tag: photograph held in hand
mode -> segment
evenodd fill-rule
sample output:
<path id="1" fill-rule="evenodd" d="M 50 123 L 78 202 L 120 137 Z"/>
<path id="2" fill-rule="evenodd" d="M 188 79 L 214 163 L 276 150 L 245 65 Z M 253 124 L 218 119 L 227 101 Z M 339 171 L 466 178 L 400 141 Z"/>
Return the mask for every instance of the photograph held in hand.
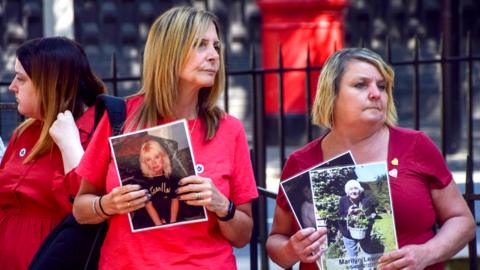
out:
<path id="1" fill-rule="evenodd" d="M 177 198 L 176 191 L 182 178 L 196 174 L 190 140 L 185 119 L 150 128 L 109 138 L 117 171 L 121 185 L 133 184 L 140 185 L 147 193 L 150 199 L 144 207 L 129 213 L 129 221 L 133 232 L 203 221 L 207 220 L 205 207 L 189 205 Z"/>

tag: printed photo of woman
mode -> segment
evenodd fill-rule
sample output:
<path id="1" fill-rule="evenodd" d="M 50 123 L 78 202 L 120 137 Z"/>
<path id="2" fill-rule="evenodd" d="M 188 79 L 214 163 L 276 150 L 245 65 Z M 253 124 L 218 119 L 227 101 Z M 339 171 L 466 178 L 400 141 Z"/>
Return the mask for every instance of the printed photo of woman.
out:
<path id="1" fill-rule="evenodd" d="M 157 140 L 148 140 L 141 145 L 139 156 L 139 162 L 141 171 L 141 175 L 137 175 L 134 180 L 138 184 L 144 189 L 148 190 L 150 195 L 150 200 L 146 203 L 145 207 L 134 211 L 132 221 L 134 228 L 143 228 L 176 222 L 179 209 L 179 202 L 174 191 L 178 188 L 178 180 L 171 179 L 172 167 L 170 159 L 167 151 Z"/>

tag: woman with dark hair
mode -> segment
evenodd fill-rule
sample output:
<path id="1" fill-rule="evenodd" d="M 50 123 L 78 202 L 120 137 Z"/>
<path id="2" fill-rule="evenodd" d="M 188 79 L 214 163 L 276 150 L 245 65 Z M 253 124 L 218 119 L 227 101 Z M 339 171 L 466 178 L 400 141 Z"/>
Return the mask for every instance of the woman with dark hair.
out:
<path id="1" fill-rule="evenodd" d="M 17 127 L 12 136 L 0 165 L 0 264 L 2 268 L 11 270 L 26 269 L 41 243 L 52 230 L 72 209 L 71 200 L 79 190 L 80 179 L 72 170 L 78 163 L 89 140 L 89 134 L 93 127 L 94 112 L 93 107 L 97 95 L 106 91 L 104 84 L 93 74 L 84 51 L 79 44 L 65 38 L 54 37 L 35 39 L 26 42 L 17 49 L 15 67 L 15 77 L 8 89 L 15 94 L 19 113 L 27 119 Z"/>

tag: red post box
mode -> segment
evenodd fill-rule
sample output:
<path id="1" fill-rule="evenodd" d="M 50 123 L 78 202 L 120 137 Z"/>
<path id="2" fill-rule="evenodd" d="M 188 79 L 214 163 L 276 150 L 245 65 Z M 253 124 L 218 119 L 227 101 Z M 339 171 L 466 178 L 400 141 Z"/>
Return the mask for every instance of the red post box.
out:
<path id="1" fill-rule="evenodd" d="M 264 68 L 278 68 L 279 48 L 281 44 L 282 50 L 283 64 L 284 68 L 306 68 L 307 46 L 310 50 L 311 66 L 321 66 L 327 57 L 336 50 L 343 47 L 343 12 L 348 0 L 257 0 L 261 11 L 262 19 L 261 35 L 262 39 L 262 59 Z M 302 71 L 293 71 L 284 73 L 284 109 L 287 116 L 298 114 L 305 115 L 306 107 L 305 89 L 306 85 L 306 73 Z M 271 73 L 265 76 L 265 111 L 268 115 L 278 113 L 278 96 L 279 90 L 277 74 Z M 314 97 L 319 71 L 311 73 L 310 94 Z"/>

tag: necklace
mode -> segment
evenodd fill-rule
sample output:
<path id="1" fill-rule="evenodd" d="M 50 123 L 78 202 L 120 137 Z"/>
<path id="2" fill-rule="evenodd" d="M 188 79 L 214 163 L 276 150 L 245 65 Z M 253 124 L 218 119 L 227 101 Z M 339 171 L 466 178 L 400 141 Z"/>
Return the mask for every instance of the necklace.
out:
<path id="1" fill-rule="evenodd" d="M 198 117 L 199 116 L 196 117 L 191 129 L 188 131 L 190 131 L 190 135 L 192 135 L 195 128 Z"/>

